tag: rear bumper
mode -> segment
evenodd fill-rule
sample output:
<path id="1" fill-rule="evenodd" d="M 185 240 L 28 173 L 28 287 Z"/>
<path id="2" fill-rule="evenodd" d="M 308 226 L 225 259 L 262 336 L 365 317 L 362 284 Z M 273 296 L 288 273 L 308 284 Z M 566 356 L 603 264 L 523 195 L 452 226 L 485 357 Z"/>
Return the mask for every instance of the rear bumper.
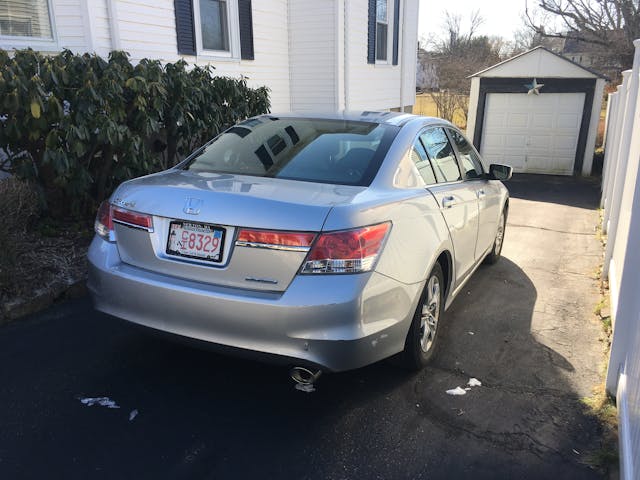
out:
<path id="1" fill-rule="evenodd" d="M 421 284 L 405 285 L 380 274 L 296 276 L 284 293 L 259 292 L 211 285 L 147 271 L 121 262 L 116 245 L 96 237 L 89 248 L 89 288 L 97 310 L 157 330 L 199 341 L 225 349 L 230 346 L 234 352 L 252 353 L 267 359 L 273 355 L 288 363 L 295 361 L 333 371 L 355 369 L 401 352 L 422 287 Z"/>

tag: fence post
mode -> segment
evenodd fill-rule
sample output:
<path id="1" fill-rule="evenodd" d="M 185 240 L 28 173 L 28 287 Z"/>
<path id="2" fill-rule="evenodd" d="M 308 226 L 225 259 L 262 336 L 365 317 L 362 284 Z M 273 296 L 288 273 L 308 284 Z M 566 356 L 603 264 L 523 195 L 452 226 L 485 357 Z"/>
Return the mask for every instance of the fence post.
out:
<path id="1" fill-rule="evenodd" d="M 610 211 L 606 231 L 608 236 L 605 251 L 603 267 L 603 277 L 607 278 L 609 274 L 610 264 L 616 233 L 620 211 L 620 202 L 625 179 L 624 176 L 626 169 L 633 130 L 633 123 L 636 108 L 638 89 L 638 72 L 640 60 L 640 52 L 636 50 L 633 70 L 623 72 L 624 81 L 627 85 L 625 92 L 621 99 L 624 103 L 624 112 L 622 120 L 622 124 L 619 148 L 617 154 L 618 159 L 615 177 L 609 207 Z"/>
<path id="2" fill-rule="evenodd" d="M 618 106 L 619 92 L 614 92 L 609 94 L 605 130 L 605 135 L 603 141 L 604 156 L 603 163 L 603 169 L 600 207 L 605 208 L 606 201 L 610 194 L 611 175 L 615 168 L 616 159 L 613 153 L 617 144 L 615 141 L 617 134 L 616 129 L 618 121 Z M 603 220 L 602 231 L 606 234 L 606 226 Z"/>

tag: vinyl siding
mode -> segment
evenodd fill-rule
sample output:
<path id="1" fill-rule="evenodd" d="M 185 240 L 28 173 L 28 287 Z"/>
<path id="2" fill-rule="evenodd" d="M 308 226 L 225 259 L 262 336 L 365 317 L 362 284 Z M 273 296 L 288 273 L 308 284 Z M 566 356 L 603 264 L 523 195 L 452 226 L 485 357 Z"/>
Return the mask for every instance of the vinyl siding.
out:
<path id="1" fill-rule="evenodd" d="M 121 49 L 130 53 L 132 61 L 138 61 L 143 58 L 153 58 L 168 62 L 176 61 L 182 58 L 191 63 L 202 65 L 210 64 L 214 66 L 218 75 L 237 77 L 241 75 L 248 77 L 248 84 L 253 87 L 266 86 L 271 89 L 270 97 L 273 111 L 290 111 L 288 39 L 287 29 L 287 0 L 254 0 L 252 5 L 254 37 L 255 60 L 219 59 L 178 54 L 174 7 L 173 0 L 117 0 L 117 10 Z"/>
<path id="2" fill-rule="evenodd" d="M 326 0 L 320 2 L 316 0 L 297 0 L 289 3 L 289 35 L 290 49 L 289 54 L 291 69 L 291 110 L 298 112 L 333 111 L 337 109 L 336 74 L 336 40 L 337 36 L 336 7 L 337 0 Z"/>
<path id="3" fill-rule="evenodd" d="M 346 16 L 347 26 L 347 60 L 344 67 L 349 69 L 346 76 L 348 80 L 347 90 L 348 94 L 347 104 L 348 110 L 384 110 L 400 107 L 401 103 L 405 105 L 413 105 L 415 98 L 415 66 L 418 0 L 401 0 L 401 5 L 408 9 L 405 15 L 400 14 L 400 29 L 405 38 L 399 38 L 399 51 L 400 65 L 395 66 L 391 65 L 392 55 L 392 42 L 389 43 L 387 64 L 367 64 L 367 18 L 368 4 L 367 0 L 348 0 L 347 5 L 348 11 Z M 401 102 L 401 90 L 400 85 L 402 61 L 404 61 L 404 77 L 405 75 L 403 102 Z M 392 3 L 389 3 L 389 37 L 392 38 Z"/>
<path id="4" fill-rule="evenodd" d="M 82 0 L 53 0 L 52 4 L 55 21 L 55 28 L 57 33 L 58 45 L 61 49 L 66 48 L 76 52 L 86 51 L 89 42 L 87 37 L 89 30 L 85 27 L 84 8 L 82 4 Z"/>
<path id="5" fill-rule="evenodd" d="M 418 0 L 401 0 L 401 4 L 406 8 L 405 14 L 401 10 L 400 21 L 400 29 L 402 37 L 399 38 L 399 58 L 404 69 L 403 102 L 404 106 L 414 105 L 416 96 L 416 78 L 418 33 L 419 4 Z M 404 51 L 401 49 L 404 45 Z"/>
<path id="6" fill-rule="evenodd" d="M 182 55 L 178 53 L 174 5 L 174 0 L 113 0 L 116 20 L 115 36 L 112 30 L 108 0 L 52 0 L 58 44 L 49 46 L 48 50 L 70 49 L 75 52 L 95 52 L 105 58 L 115 45 L 129 53 L 133 63 L 147 57 L 171 63 L 181 59 L 193 64 L 215 66 L 216 74 L 235 77 L 246 76 L 251 87 L 266 86 L 271 90 L 272 111 L 302 111 L 377 109 L 385 110 L 413 104 L 415 97 L 415 66 L 418 0 L 401 0 L 401 5 L 408 10 L 400 13 L 400 27 L 404 38 L 399 39 L 399 65 L 391 66 L 393 29 L 393 2 L 390 1 L 389 64 L 367 64 L 367 0 L 253 0 L 252 8 L 255 60 L 226 59 L 202 55 Z"/>
<path id="7" fill-rule="evenodd" d="M 109 14 L 107 6 L 107 0 L 89 0 L 89 8 L 92 33 L 93 51 L 102 56 L 106 57 L 112 49 L 112 40 L 109 21 Z"/>

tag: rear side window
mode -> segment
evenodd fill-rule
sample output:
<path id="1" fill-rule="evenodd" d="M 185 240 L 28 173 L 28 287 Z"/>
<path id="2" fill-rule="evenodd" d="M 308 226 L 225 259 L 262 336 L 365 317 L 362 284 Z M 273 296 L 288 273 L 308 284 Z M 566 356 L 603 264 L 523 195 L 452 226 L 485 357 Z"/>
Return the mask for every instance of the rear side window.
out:
<path id="1" fill-rule="evenodd" d="M 395 126 L 369 122 L 302 118 L 259 117 L 261 121 L 254 119 L 243 122 L 221 134 L 198 151 L 183 164 L 181 168 L 198 172 L 227 173 L 335 184 L 368 186 L 376 175 L 399 128 Z"/>
<path id="2" fill-rule="evenodd" d="M 449 132 L 453 141 L 456 145 L 459 154 L 460 166 L 462 169 L 466 180 L 480 178 L 483 174 L 483 168 L 479 157 L 473 148 L 463 135 L 461 135 L 458 131 L 450 129 Z"/>
<path id="3" fill-rule="evenodd" d="M 437 183 L 430 161 L 420 141 L 416 140 L 410 151 L 410 157 L 424 181 L 426 185 L 431 185 Z"/>
<path id="4" fill-rule="evenodd" d="M 419 136 L 432 162 L 433 168 L 438 182 L 452 182 L 461 180 L 460 171 L 457 164 L 453 148 L 443 128 L 436 127 L 428 130 Z"/>

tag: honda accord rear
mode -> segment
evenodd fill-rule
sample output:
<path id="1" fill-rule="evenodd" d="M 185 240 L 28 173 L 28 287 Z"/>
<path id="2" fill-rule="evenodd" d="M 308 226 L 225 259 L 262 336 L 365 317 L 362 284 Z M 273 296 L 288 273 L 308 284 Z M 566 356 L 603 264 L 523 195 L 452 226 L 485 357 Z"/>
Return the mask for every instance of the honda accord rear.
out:
<path id="1" fill-rule="evenodd" d="M 232 127 L 199 149 L 173 169 L 123 183 L 100 208 L 95 225 L 96 235 L 89 249 L 89 287 L 98 310 L 133 323 L 242 354 L 334 371 L 357 368 L 406 350 L 409 331 L 424 296 L 428 273 L 445 257 L 450 279 L 453 268 L 449 253 L 454 249 L 436 198 L 426 191 L 407 150 L 424 121 L 415 116 L 366 113 L 359 115 L 338 115 L 325 117 L 261 116 Z M 439 298 L 444 305 L 448 288 L 443 277 Z"/>

